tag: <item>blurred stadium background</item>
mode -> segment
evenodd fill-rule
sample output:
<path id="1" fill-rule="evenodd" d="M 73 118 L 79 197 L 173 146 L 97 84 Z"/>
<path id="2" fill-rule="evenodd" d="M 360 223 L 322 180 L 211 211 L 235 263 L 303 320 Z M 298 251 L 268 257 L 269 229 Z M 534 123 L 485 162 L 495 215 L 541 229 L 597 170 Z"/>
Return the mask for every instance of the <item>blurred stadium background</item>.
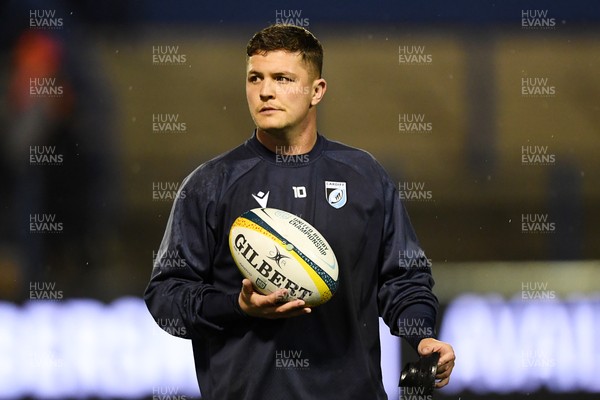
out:
<path id="1" fill-rule="evenodd" d="M 438 333 L 456 347 L 457 365 L 451 384 L 434 398 L 475 399 L 596 399 L 600 385 L 593 374 L 600 369 L 600 352 L 594 342 L 600 335 L 600 253 L 598 225 L 600 221 L 600 9 L 594 1 L 410 2 L 379 1 L 226 3 L 113 0 L 104 2 L 78 1 L 11 1 L 2 5 L 0 82 L 2 86 L 0 186 L 0 398 L 193 398 L 198 396 L 189 344 L 166 334 L 157 327 L 140 302 L 179 182 L 196 166 L 244 141 L 253 131 L 244 96 L 245 44 L 254 32 L 271 23 L 288 21 L 309 28 L 325 47 L 324 75 L 330 87 L 319 112 L 320 133 L 373 153 L 397 183 L 418 235 L 431 263 L 442 308 Z M 398 398 L 397 382 L 400 365 L 417 356 L 398 341 L 383 330 L 385 383 L 391 398 Z"/>

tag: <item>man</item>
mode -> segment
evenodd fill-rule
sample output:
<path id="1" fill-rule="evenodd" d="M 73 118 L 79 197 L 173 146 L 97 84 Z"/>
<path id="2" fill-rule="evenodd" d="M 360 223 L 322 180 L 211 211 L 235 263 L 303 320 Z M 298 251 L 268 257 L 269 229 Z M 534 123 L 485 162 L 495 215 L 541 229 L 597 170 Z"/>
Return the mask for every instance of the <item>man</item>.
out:
<path id="1" fill-rule="evenodd" d="M 404 321 L 415 321 L 432 334 L 438 302 L 431 290 L 433 282 L 429 269 L 417 268 L 402 255 L 422 253 L 394 185 L 382 168 L 368 153 L 326 139 L 317 132 L 316 107 L 323 98 L 328 85 L 321 75 L 323 53 L 319 41 L 304 28 L 286 25 L 273 25 L 255 34 L 247 46 L 246 92 L 250 113 L 256 125 L 254 135 L 242 145 L 198 167 L 182 184 L 181 195 L 175 202 L 145 296 L 149 310 L 158 321 L 168 320 L 181 326 L 177 333 L 192 340 L 197 375 L 203 399 L 387 399 L 381 380 L 378 318 L 380 314 L 394 334 L 399 334 Z M 257 207 L 270 207 L 282 209 L 304 218 L 321 232 L 335 252 L 340 269 L 338 290 L 329 303 L 310 309 L 300 300 L 285 301 L 285 289 L 265 296 L 255 291 L 250 281 L 241 278 L 228 249 L 228 232 L 234 220 L 245 211 Z M 421 355 L 440 352 L 437 387 L 446 385 L 455 361 L 452 347 L 431 337 L 412 336 L 407 338 Z M 341 189 L 345 195 L 338 201 L 327 198 L 333 187 Z M 177 263 L 167 259 L 177 254 Z"/>

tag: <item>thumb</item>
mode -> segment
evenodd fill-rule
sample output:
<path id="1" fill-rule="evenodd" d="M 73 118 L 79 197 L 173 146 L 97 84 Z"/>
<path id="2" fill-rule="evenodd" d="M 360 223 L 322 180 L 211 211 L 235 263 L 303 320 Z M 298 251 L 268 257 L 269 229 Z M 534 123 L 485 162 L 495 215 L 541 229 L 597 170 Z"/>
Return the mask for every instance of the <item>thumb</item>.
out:
<path id="1" fill-rule="evenodd" d="M 440 348 L 440 342 L 433 338 L 427 337 L 422 339 L 419 343 L 418 348 L 418 353 L 421 355 L 428 355 L 432 353 L 437 352 Z"/>
<path id="2" fill-rule="evenodd" d="M 250 297 L 254 291 L 251 281 L 248 279 L 244 279 L 242 282 L 242 295 L 246 297 Z"/>

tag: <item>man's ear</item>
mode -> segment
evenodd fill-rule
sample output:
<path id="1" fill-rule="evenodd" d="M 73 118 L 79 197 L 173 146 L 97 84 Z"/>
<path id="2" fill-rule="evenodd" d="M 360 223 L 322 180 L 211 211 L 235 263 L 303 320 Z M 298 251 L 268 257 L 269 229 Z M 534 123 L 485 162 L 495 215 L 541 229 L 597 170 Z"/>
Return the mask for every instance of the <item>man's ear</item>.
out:
<path id="1" fill-rule="evenodd" d="M 312 86 L 312 91 L 311 106 L 315 106 L 316 105 L 321 101 L 324 96 L 327 89 L 327 84 L 325 80 L 321 78 L 314 80 Z"/>

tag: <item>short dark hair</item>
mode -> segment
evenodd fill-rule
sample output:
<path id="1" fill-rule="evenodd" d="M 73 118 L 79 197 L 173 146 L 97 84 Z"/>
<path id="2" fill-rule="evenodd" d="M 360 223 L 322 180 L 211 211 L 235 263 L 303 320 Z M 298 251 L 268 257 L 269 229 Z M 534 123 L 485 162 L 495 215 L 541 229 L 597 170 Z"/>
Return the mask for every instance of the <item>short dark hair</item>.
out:
<path id="1" fill-rule="evenodd" d="M 276 24 L 265 28 L 255 34 L 250 40 L 247 45 L 246 50 L 247 58 L 257 54 L 265 54 L 272 51 L 282 50 L 293 53 L 300 53 L 303 61 L 313 68 L 319 78 L 321 77 L 323 60 L 323 49 L 321 44 L 315 36 L 305 28 L 293 25 L 285 24 Z"/>

